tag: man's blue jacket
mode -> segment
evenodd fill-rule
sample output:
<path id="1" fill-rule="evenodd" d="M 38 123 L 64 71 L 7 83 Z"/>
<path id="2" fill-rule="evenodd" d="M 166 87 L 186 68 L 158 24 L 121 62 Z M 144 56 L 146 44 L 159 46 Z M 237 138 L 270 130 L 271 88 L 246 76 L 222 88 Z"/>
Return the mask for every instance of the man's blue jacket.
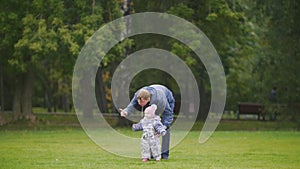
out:
<path id="1" fill-rule="evenodd" d="M 128 115 L 135 111 L 139 111 L 143 112 L 146 108 L 147 107 L 153 104 L 157 104 L 157 109 L 156 114 L 162 116 L 162 124 L 169 128 L 173 120 L 175 101 L 172 92 L 166 87 L 162 85 L 160 85 L 154 84 L 156 85 L 152 85 L 141 88 L 141 89 L 145 89 L 150 92 L 150 103 L 143 107 L 141 107 L 138 103 L 137 96 L 139 92 L 140 88 L 134 95 L 134 96 L 127 107 L 123 110 L 128 113 Z"/>

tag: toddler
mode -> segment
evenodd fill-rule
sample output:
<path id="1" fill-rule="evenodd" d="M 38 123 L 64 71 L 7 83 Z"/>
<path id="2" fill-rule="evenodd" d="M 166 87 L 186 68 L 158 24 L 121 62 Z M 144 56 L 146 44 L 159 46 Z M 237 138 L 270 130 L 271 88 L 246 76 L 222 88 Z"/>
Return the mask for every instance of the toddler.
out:
<path id="1" fill-rule="evenodd" d="M 146 108 L 144 114 L 145 112 L 144 118 L 140 120 L 140 122 L 136 124 L 133 124 L 132 127 L 133 131 L 138 131 L 142 130 L 143 132 L 141 140 L 141 147 L 142 161 L 145 162 L 149 161 L 150 157 L 152 156 L 156 161 L 160 161 L 161 157 L 161 149 L 160 140 L 159 136 L 162 135 L 162 136 L 166 134 L 166 128 L 161 122 L 161 120 L 159 116 L 155 115 L 155 110 L 156 112 L 157 107 L 154 103 L 152 105 Z"/>

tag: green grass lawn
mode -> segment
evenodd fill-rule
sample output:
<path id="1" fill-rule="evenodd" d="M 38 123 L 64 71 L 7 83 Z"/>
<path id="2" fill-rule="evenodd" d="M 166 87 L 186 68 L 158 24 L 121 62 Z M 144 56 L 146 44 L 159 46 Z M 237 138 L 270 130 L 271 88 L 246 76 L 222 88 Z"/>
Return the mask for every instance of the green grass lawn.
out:
<path id="1" fill-rule="evenodd" d="M 117 169 L 134 168 L 211 168 L 299 168 L 300 164 L 300 132 L 290 131 L 216 131 L 212 136 L 205 144 L 198 144 L 199 131 L 193 131 L 178 145 L 171 150 L 170 157 L 168 161 L 142 163 L 140 159 L 134 159 L 116 156 L 103 150 L 88 138 L 83 130 L 74 128 L 67 129 L 37 130 L 4 130 L 0 131 L 0 168 L 7 169 L 27 169 L 60 168 L 64 169 L 69 168 L 80 168 L 84 169 L 93 168 Z M 123 132 L 131 133 L 131 131 L 126 129 L 119 129 Z"/>

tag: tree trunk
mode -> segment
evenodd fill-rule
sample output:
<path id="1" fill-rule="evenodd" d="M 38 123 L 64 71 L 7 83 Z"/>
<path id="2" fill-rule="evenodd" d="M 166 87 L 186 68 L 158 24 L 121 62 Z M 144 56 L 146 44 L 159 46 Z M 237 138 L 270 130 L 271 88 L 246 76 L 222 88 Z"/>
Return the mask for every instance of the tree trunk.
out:
<path id="1" fill-rule="evenodd" d="M 6 120 L 5 120 L 3 111 L 0 111 L 0 126 L 2 126 L 6 124 Z"/>
<path id="2" fill-rule="evenodd" d="M 22 98 L 22 105 L 21 103 L 22 108 L 22 112 L 25 118 L 26 119 L 30 119 L 31 121 L 35 121 L 35 117 L 32 112 L 32 100 L 33 90 L 34 78 L 34 74 L 33 70 L 29 70 L 26 74 L 24 82 L 24 88 Z"/>
<path id="3" fill-rule="evenodd" d="M 66 112 L 70 112 L 70 107 L 68 95 L 64 93 L 62 96 L 62 105 L 65 113 Z"/>
<path id="4" fill-rule="evenodd" d="M 77 99 L 75 100 L 79 102 L 73 104 L 78 105 L 80 108 L 83 114 L 83 118 L 86 119 L 94 119 L 93 116 L 93 109 L 94 109 L 96 105 L 91 104 L 91 103 L 88 98 L 96 93 L 94 92 L 96 91 L 87 90 L 81 87 L 78 93 L 75 97 L 77 97 Z M 79 81 L 80 85 L 78 86 L 85 86 L 86 88 L 90 88 L 92 87 L 91 80 L 89 76 L 81 76 Z M 87 69 L 89 68 L 85 69 L 84 72 L 82 72 L 83 75 L 87 74 L 91 71 Z M 95 80 L 94 78 L 93 80 Z M 79 99 L 80 97 L 80 101 Z"/>
<path id="5" fill-rule="evenodd" d="M 205 92 L 205 88 L 203 82 L 203 81 L 204 80 L 200 79 L 196 81 L 198 81 L 199 90 L 200 94 L 200 104 L 199 111 L 197 119 L 205 120 L 209 112 L 208 113 L 210 105 L 209 100 L 210 99 L 206 96 Z"/>
<path id="6" fill-rule="evenodd" d="M 36 74 L 38 75 L 40 80 L 42 83 L 43 89 L 45 92 L 44 101 L 44 105 L 45 103 L 44 107 L 47 108 L 47 112 L 52 112 L 52 105 L 51 100 L 52 102 L 51 86 L 49 85 L 50 83 L 48 79 L 46 78 L 50 76 L 49 69 L 47 69 L 45 73 L 46 74 Z"/>
<path id="7" fill-rule="evenodd" d="M 57 112 L 57 104 L 56 97 L 52 97 L 51 101 L 52 99 L 52 102 L 53 112 Z"/>
<path id="8" fill-rule="evenodd" d="M 49 94 L 48 93 L 50 92 L 46 91 L 45 94 L 45 103 L 47 108 L 47 112 L 52 112 L 52 109 L 50 101 Z M 46 88 L 46 90 L 47 90 L 47 89 Z"/>
<path id="9" fill-rule="evenodd" d="M 1 69 L 0 72 L 0 94 L 1 92 L 0 100 L 1 98 L 0 107 L 0 126 L 3 126 L 6 122 L 6 121 L 4 117 L 4 88 L 3 77 L 3 73 Z"/>
<path id="10" fill-rule="evenodd" d="M 3 76 L 3 72 L 4 71 L 0 70 L 0 90 L 1 96 L 0 97 L 1 101 L 0 106 L 0 112 L 4 112 L 5 107 L 4 100 L 4 85 Z"/>
<path id="11" fill-rule="evenodd" d="M 94 11 L 96 3 L 95 0 L 93 0 L 92 3 L 92 14 L 94 14 Z"/>
<path id="12" fill-rule="evenodd" d="M 14 94 L 13 105 L 13 120 L 15 121 L 21 119 L 22 119 L 21 106 L 22 88 L 22 79 L 21 77 L 17 77 L 16 79 L 15 86 Z"/>
<path id="13" fill-rule="evenodd" d="M 108 113 L 107 101 L 105 97 L 105 93 L 104 84 L 102 76 L 102 71 L 100 69 L 97 71 L 96 80 L 96 95 L 98 104 L 98 108 L 99 107 L 101 112 L 104 113 Z"/>
<path id="14" fill-rule="evenodd" d="M 66 77 L 64 77 L 62 85 L 63 86 L 62 99 L 62 105 L 64 112 L 70 112 L 70 105 L 69 94 L 68 90 L 69 92 L 68 88 L 69 90 L 69 86 L 67 82 Z"/>

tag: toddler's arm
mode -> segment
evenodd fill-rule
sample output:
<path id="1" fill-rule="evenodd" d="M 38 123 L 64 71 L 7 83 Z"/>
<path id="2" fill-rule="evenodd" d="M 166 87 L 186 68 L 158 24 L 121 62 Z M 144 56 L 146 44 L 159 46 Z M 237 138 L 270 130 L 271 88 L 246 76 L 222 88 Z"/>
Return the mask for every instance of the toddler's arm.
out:
<path id="1" fill-rule="evenodd" d="M 142 125 L 142 123 L 136 123 L 138 124 L 133 124 L 132 127 L 133 132 L 134 131 L 138 131 L 143 130 Z"/>
<path id="2" fill-rule="evenodd" d="M 154 126 L 155 131 L 159 134 L 163 136 L 166 134 L 166 126 L 165 126 L 159 121 L 158 120 Z"/>

